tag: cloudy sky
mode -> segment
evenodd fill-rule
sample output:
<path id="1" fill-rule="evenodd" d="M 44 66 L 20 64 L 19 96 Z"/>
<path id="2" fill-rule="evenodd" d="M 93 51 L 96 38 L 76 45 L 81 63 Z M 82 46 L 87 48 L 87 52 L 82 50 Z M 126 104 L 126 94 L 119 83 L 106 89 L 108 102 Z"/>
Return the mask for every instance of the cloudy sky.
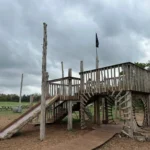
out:
<path id="1" fill-rule="evenodd" d="M 142 62 L 147 62 L 150 58 L 150 1 L 148 0 L 89 0 L 0 0 L 0 93 L 14 93 L 18 94 L 19 92 L 21 73 L 24 73 L 24 81 L 23 94 L 40 93 L 41 81 L 41 69 L 42 49 L 43 27 L 43 22 L 48 23 L 48 44 L 47 69 L 49 73 L 50 79 L 61 77 L 61 61 L 64 61 L 65 75 L 67 75 L 68 68 L 72 68 L 75 76 L 78 76 L 80 60 L 84 60 L 84 69 L 94 69 L 95 65 L 95 33 L 98 32 L 99 42 L 99 47 L 98 51 L 100 62 L 100 66 L 110 65 L 129 61 L 133 62 L 137 61 Z"/>

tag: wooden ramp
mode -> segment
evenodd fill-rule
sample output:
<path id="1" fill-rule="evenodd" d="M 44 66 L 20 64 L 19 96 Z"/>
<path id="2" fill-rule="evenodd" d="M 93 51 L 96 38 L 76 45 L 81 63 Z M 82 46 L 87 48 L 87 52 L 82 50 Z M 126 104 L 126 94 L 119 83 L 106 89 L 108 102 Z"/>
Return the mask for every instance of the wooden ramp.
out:
<path id="1" fill-rule="evenodd" d="M 68 141 L 64 143 L 61 143 L 56 146 L 51 147 L 50 149 L 53 150 L 61 149 L 62 150 L 91 150 L 103 144 L 109 140 L 111 138 L 117 133 L 120 133 L 122 128 L 122 126 L 118 125 L 105 125 L 103 126 L 102 126 L 93 130 L 90 132 L 78 138 Z"/>

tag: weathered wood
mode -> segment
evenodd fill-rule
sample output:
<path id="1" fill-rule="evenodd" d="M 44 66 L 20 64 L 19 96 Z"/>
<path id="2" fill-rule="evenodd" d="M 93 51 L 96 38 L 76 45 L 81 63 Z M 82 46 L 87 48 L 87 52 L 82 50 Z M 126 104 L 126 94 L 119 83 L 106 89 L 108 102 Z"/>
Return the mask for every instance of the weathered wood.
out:
<path id="1" fill-rule="evenodd" d="M 62 95 L 64 95 L 64 80 L 61 80 L 62 88 Z M 62 78 L 64 78 L 64 71 L 63 62 L 61 62 L 62 74 Z"/>
<path id="2" fill-rule="evenodd" d="M 94 101 L 94 123 L 98 122 L 97 121 L 97 103 L 98 102 Z"/>
<path id="3" fill-rule="evenodd" d="M 81 90 L 81 94 L 84 90 L 84 75 L 82 73 L 80 76 L 81 81 L 80 85 L 81 84 L 80 86 Z M 83 66 L 83 61 L 81 61 L 80 64 L 80 72 L 83 72 L 84 71 Z"/>
<path id="4" fill-rule="evenodd" d="M 20 110 L 21 108 L 21 100 L 22 92 L 23 80 L 23 73 L 21 77 L 20 92 L 19 103 Z"/>
<path id="5" fill-rule="evenodd" d="M 97 119 L 95 120 L 97 120 L 97 124 L 100 125 L 100 103 L 101 97 L 99 95 L 97 102 L 97 116 L 96 114 Z"/>
<path id="6" fill-rule="evenodd" d="M 68 127 L 67 125 L 68 130 L 72 130 L 72 100 L 69 100 L 68 103 Z M 68 79 L 69 89 L 69 96 L 73 95 L 72 94 L 72 80 L 70 79 Z M 72 69 L 69 69 L 68 72 L 68 77 L 72 77 Z"/>
<path id="7" fill-rule="evenodd" d="M 46 103 L 45 105 L 46 97 L 45 91 L 46 89 L 46 63 L 47 47 L 47 24 L 45 23 L 43 23 L 44 32 L 43 45 L 43 49 L 42 64 L 42 84 L 41 95 L 42 93 L 41 98 L 41 112 L 40 127 L 40 140 L 44 140 L 45 138 L 45 109 Z"/>
<path id="8" fill-rule="evenodd" d="M 148 108 L 147 106 L 148 111 L 147 109 L 148 113 L 148 126 L 150 126 L 150 94 L 149 94 L 147 102 L 147 103 Z"/>
<path id="9" fill-rule="evenodd" d="M 30 107 L 34 106 L 33 105 L 33 100 L 34 96 L 32 95 L 30 95 Z"/>
<path id="10" fill-rule="evenodd" d="M 46 86 L 45 93 L 46 94 L 46 98 L 49 97 L 50 93 L 49 95 L 49 83 L 47 82 L 49 77 L 48 72 L 46 72 L 46 77 L 45 78 L 46 82 L 45 80 L 46 84 L 45 82 Z"/>

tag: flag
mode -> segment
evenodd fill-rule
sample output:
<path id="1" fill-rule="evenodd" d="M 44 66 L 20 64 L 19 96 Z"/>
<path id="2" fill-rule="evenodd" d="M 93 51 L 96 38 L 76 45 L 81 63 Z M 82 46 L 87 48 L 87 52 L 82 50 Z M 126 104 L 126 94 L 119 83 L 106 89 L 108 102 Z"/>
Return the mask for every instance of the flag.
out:
<path id="1" fill-rule="evenodd" d="M 99 47 L 99 42 L 98 37 L 96 32 L 96 47 Z"/>

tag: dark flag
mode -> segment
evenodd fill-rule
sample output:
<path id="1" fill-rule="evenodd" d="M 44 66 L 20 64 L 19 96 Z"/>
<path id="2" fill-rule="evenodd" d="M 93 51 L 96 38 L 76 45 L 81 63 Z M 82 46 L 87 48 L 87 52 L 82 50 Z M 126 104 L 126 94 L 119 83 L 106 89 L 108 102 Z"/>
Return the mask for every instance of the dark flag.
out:
<path id="1" fill-rule="evenodd" d="M 96 32 L 96 47 L 99 47 L 99 42 L 98 37 Z"/>

